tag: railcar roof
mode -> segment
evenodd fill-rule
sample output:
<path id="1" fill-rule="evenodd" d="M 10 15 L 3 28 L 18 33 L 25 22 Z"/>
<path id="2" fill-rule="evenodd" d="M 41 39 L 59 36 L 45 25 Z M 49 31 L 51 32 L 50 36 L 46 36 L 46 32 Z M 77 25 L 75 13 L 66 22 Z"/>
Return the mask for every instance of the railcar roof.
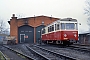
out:
<path id="1" fill-rule="evenodd" d="M 77 20 L 76 19 L 68 18 L 63 18 L 65 19 L 60 19 L 60 21 L 72 21 L 77 22 Z"/>
<path id="2" fill-rule="evenodd" d="M 77 20 L 75 19 L 69 18 L 65 18 L 63 19 L 57 20 L 50 24 L 48 24 L 50 25 L 56 22 L 64 21 L 68 21 L 77 22 Z M 48 26 L 48 25 L 47 25 L 47 26 Z"/>
<path id="3" fill-rule="evenodd" d="M 65 18 L 63 19 L 57 20 L 50 24 L 45 27 L 47 27 L 55 23 L 57 23 L 61 21 L 66 21 L 77 22 L 77 20 L 75 19 L 69 18 Z"/>

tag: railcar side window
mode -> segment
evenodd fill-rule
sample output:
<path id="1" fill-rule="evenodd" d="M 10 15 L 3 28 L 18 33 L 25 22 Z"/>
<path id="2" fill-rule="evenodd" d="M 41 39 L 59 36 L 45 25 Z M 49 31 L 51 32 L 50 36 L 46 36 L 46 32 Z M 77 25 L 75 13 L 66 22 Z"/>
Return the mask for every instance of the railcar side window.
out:
<path id="1" fill-rule="evenodd" d="M 54 25 L 52 25 L 52 31 L 54 31 Z"/>
<path id="2" fill-rule="evenodd" d="M 65 24 L 63 23 L 61 23 L 61 29 L 65 29 Z"/>
<path id="3" fill-rule="evenodd" d="M 49 28 L 48 26 L 48 33 L 50 29 Z"/>
<path id="4" fill-rule="evenodd" d="M 42 29 L 42 34 L 46 33 L 45 32 L 45 29 Z"/>
<path id="5" fill-rule="evenodd" d="M 56 23 L 55 25 L 55 32 L 56 30 Z"/>
<path id="6" fill-rule="evenodd" d="M 59 24 L 57 24 L 57 30 L 59 30 Z"/>
<path id="7" fill-rule="evenodd" d="M 44 30 L 44 34 L 46 32 L 45 28 Z"/>
<path id="8" fill-rule="evenodd" d="M 50 25 L 50 33 L 52 31 L 52 27 Z"/>

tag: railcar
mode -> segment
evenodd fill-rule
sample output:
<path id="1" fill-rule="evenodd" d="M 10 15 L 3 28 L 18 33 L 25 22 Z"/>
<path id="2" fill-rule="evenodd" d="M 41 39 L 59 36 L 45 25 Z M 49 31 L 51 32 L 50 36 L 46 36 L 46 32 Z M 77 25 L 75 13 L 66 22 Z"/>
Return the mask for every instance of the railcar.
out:
<path id="1" fill-rule="evenodd" d="M 78 40 L 78 23 L 76 19 L 68 18 L 63 18 L 65 19 L 61 19 L 54 22 L 50 24 L 43 28 L 42 27 L 41 34 L 41 41 L 45 43 L 51 43 L 60 44 L 69 45 L 77 42 Z"/>

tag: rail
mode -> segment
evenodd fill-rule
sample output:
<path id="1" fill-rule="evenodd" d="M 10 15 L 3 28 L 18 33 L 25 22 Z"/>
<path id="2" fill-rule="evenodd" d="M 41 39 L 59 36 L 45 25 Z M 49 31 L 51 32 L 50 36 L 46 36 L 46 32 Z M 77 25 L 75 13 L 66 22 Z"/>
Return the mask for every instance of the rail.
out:
<path id="1" fill-rule="evenodd" d="M 3 59 L 6 60 L 7 60 L 7 58 L 0 50 L 0 52 L 3 57 L 4 58 L 0 58 L 1 59 L 5 58 Z"/>
<path id="2" fill-rule="evenodd" d="M 88 52 L 90 52 L 90 47 L 87 47 L 79 46 L 72 45 L 70 46 L 69 47 L 75 50 L 83 51 Z"/>
<path id="3" fill-rule="evenodd" d="M 23 56 L 29 59 L 30 60 L 35 60 L 33 58 L 29 56 L 18 51 L 11 48 L 7 46 L 3 46 L 6 48 L 10 50 Z"/>

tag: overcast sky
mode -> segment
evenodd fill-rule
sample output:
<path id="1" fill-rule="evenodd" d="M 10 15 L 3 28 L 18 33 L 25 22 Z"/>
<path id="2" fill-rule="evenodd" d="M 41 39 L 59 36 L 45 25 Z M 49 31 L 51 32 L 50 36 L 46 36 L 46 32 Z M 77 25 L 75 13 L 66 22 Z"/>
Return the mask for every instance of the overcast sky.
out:
<path id="1" fill-rule="evenodd" d="M 21 17 L 33 17 L 34 15 L 39 16 L 41 15 L 50 16 L 52 15 L 52 17 L 61 18 L 65 18 L 69 17 L 77 19 L 80 24 L 81 22 L 81 26 L 79 26 L 79 32 L 83 32 L 88 31 L 87 21 L 87 17 L 88 16 L 84 15 L 85 1 L 86 0 L 0 0 L 0 19 L 1 19 L 7 22 L 9 19 L 10 21 L 10 19 L 13 13 L 14 14 L 19 15 L 19 14 L 23 16 Z M 7 26 L 8 28 L 9 26 L 8 22 L 7 24 L 6 22 Z"/>

